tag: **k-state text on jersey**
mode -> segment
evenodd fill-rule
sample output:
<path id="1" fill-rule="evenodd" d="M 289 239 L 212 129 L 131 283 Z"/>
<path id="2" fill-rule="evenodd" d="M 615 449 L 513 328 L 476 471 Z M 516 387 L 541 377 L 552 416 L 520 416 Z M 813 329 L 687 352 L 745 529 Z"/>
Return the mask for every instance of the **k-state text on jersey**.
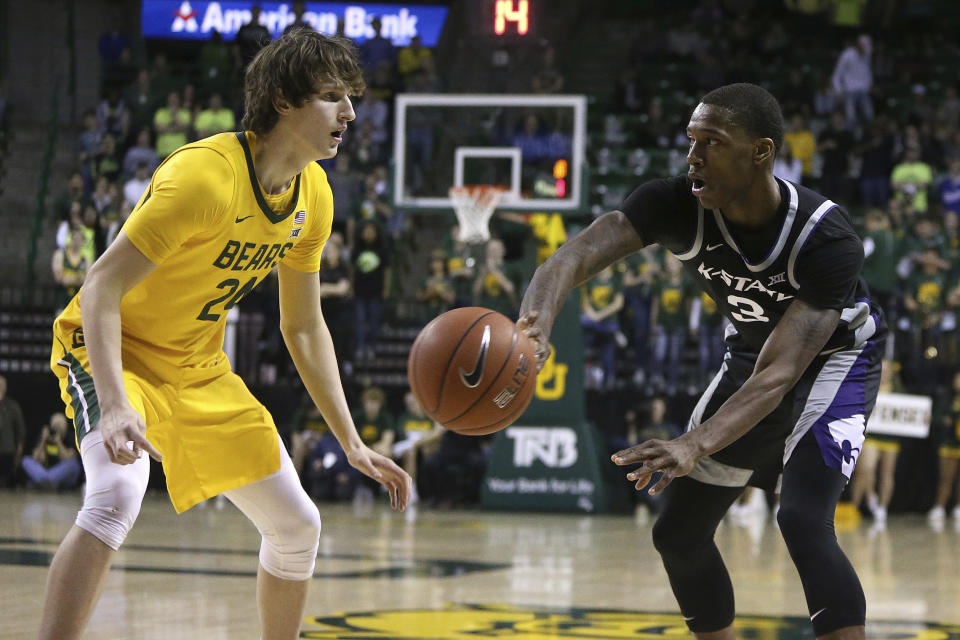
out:
<path id="1" fill-rule="evenodd" d="M 752 278 L 732 275 L 722 269 L 707 267 L 702 261 L 696 270 L 707 280 L 711 280 L 716 276 L 727 286 L 742 292 L 756 290 L 765 293 L 779 302 L 785 300 L 793 298 L 795 296 L 785 294 L 766 288 L 761 281 Z"/>

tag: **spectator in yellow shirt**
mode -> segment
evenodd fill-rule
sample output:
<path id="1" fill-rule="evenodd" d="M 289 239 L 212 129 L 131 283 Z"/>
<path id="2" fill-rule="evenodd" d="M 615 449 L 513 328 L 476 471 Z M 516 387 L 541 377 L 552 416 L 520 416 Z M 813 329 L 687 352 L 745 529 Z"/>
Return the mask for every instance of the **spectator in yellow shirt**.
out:
<path id="1" fill-rule="evenodd" d="M 804 178 L 812 177 L 813 160 L 816 150 L 816 141 L 806 122 L 804 116 L 797 114 L 792 117 L 789 131 L 784 134 L 784 139 L 790 146 L 793 157 L 800 160 L 802 164 L 802 174 Z"/>
<path id="2" fill-rule="evenodd" d="M 398 70 L 406 83 L 413 73 L 420 69 L 423 65 L 424 60 L 430 59 L 432 62 L 432 53 L 430 49 L 422 46 L 420 36 L 414 36 L 411 40 L 408 46 L 401 48 L 398 54 L 397 63 Z"/>
<path id="3" fill-rule="evenodd" d="M 931 166 L 921 160 L 921 149 L 917 146 L 907 146 L 902 162 L 894 167 L 891 176 L 891 183 L 893 187 L 895 199 L 906 207 L 909 214 L 926 213 L 928 206 L 928 196 L 927 191 L 933 180 L 933 172 Z"/>
<path id="4" fill-rule="evenodd" d="M 222 96 L 218 93 L 213 93 L 210 97 L 208 108 L 200 112 L 196 118 L 195 127 L 198 138 L 205 138 L 215 134 L 235 130 L 235 116 L 233 111 L 223 106 Z"/>
<path id="5" fill-rule="evenodd" d="M 181 106 L 181 100 L 178 92 L 173 91 L 168 94 L 167 105 L 157 110 L 154 116 L 154 126 L 156 133 L 156 149 L 159 157 L 164 158 L 180 147 L 186 144 L 188 140 L 187 136 L 192 122 L 191 112 Z"/>

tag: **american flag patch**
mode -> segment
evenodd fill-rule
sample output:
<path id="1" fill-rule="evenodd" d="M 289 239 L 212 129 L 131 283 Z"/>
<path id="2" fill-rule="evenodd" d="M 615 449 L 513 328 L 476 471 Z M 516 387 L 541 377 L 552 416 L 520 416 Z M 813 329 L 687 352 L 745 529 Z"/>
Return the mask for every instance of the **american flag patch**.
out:
<path id="1" fill-rule="evenodd" d="M 306 210 L 300 210 L 295 213 L 294 220 L 294 225 L 303 225 L 305 222 L 306 214 Z"/>

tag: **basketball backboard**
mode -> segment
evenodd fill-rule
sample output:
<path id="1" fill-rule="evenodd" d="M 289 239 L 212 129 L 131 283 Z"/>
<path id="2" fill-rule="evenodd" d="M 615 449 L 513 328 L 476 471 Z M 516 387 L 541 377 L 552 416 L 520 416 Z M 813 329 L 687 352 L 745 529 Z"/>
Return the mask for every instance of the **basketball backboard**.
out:
<path id="1" fill-rule="evenodd" d="M 394 182 L 395 204 L 409 208 L 451 208 L 449 189 L 455 186 L 486 184 L 500 186 L 508 189 L 500 205 L 523 210 L 570 210 L 582 207 L 582 169 L 585 153 L 586 97 L 577 95 L 403 94 L 399 94 L 395 106 Z"/>

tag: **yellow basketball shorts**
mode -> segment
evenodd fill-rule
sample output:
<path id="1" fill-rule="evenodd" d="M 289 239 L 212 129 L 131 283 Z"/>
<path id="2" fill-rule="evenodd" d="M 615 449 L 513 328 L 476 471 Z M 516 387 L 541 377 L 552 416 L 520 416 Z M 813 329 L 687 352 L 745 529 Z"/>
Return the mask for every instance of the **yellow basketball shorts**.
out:
<path id="1" fill-rule="evenodd" d="M 280 457 L 277 431 L 271 415 L 230 369 L 229 361 L 224 357 L 209 367 L 175 369 L 169 365 L 156 362 L 149 366 L 150 359 L 124 347 L 123 353 L 125 390 L 131 405 L 144 418 L 147 439 L 161 452 L 168 491 L 174 507 L 179 514 L 206 499 L 265 477 L 280 470 Z M 84 436 L 99 425 L 100 410 L 85 347 L 55 332 L 50 366 L 58 377 L 67 417 L 73 420 L 78 447 Z"/>
<path id="2" fill-rule="evenodd" d="M 941 445 L 939 448 L 939 457 L 953 458 L 960 459 L 960 446 L 956 445 Z"/>
<path id="3" fill-rule="evenodd" d="M 865 441 L 865 445 L 873 447 L 882 452 L 898 453 L 900 451 L 901 447 L 900 441 L 894 437 L 884 436 L 868 435 Z"/>

